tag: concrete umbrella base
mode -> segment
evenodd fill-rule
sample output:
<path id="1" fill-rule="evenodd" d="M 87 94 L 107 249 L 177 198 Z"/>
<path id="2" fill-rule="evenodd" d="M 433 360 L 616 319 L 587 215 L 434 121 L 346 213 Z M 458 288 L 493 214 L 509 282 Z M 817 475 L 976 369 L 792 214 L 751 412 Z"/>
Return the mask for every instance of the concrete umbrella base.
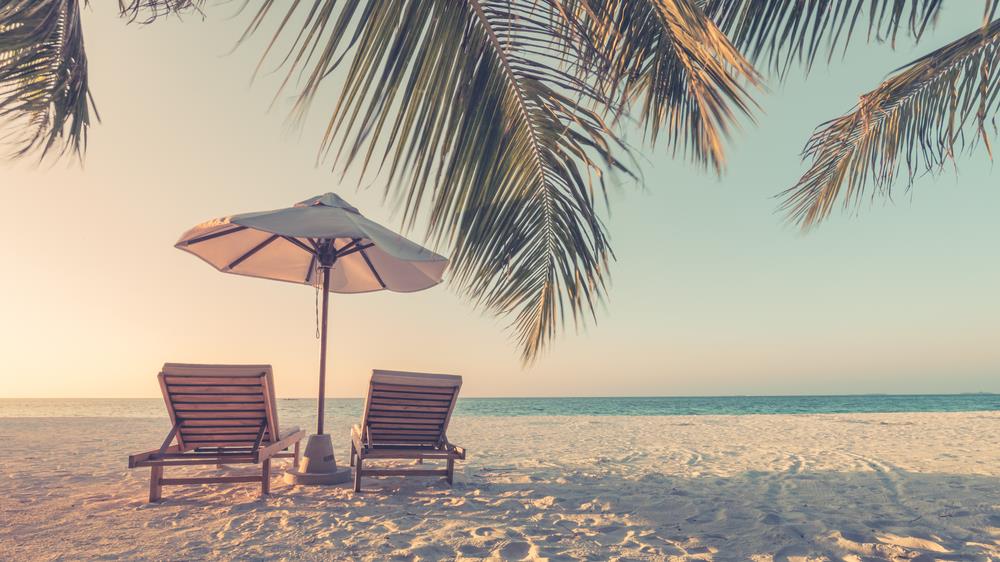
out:
<path id="1" fill-rule="evenodd" d="M 303 455 L 298 467 L 286 471 L 284 478 L 287 483 L 295 485 L 326 485 L 343 483 L 349 481 L 351 477 L 351 468 L 338 468 L 335 460 L 331 437 L 327 434 L 310 435 Z"/>

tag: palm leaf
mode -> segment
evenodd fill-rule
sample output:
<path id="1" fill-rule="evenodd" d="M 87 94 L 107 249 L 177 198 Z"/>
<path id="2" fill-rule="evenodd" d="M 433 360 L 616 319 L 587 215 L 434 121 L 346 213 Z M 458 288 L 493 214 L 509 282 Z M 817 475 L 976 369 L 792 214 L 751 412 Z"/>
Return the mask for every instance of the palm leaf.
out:
<path id="1" fill-rule="evenodd" d="M 824 53 L 828 62 L 839 48 L 846 48 L 859 25 L 867 28 L 867 39 L 889 40 L 894 44 L 900 30 L 918 40 L 941 9 L 942 0 L 704 0 L 705 11 L 732 40 L 734 44 L 754 62 L 766 61 L 779 76 L 784 76 L 793 63 L 800 61 L 808 70 Z"/>
<path id="2" fill-rule="evenodd" d="M 527 0 L 417 0 L 347 1 L 339 8 L 330 0 L 299 10 L 297 3 L 285 9 L 275 38 L 291 35 L 292 48 L 283 58 L 288 70 L 288 83 L 300 88 L 294 114 L 299 117 L 321 96 L 321 86 L 342 61 L 346 68 L 320 149 L 343 169 L 352 164 L 383 173 L 389 195 L 401 204 L 407 226 L 420 214 L 428 216 L 430 237 L 452 247 L 452 282 L 482 308 L 507 316 L 526 362 L 537 357 L 566 317 L 592 312 L 603 294 L 611 252 L 594 200 L 604 190 L 604 174 L 623 167 L 613 156 L 619 141 L 588 104 L 599 103 L 602 94 L 570 70 L 577 61 L 571 27 L 551 4 Z M 266 1 L 252 20 L 249 32 L 261 28 L 279 3 Z"/>
<path id="3" fill-rule="evenodd" d="M 13 146 L 13 158 L 37 152 L 43 158 L 50 153 L 62 154 L 68 151 L 79 155 L 84 148 L 93 105 L 88 88 L 87 61 L 80 25 L 80 2 L 76 0 L 5 0 L 0 3 L 0 124 L 6 131 L 0 139 Z"/>
<path id="4" fill-rule="evenodd" d="M 132 22 L 140 21 L 144 23 L 150 23 L 161 17 L 172 14 L 182 14 L 186 12 L 195 12 L 202 15 L 201 7 L 205 4 L 205 0 L 119 0 L 119 10 L 121 15 Z"/>
<path id="5" fill-rule="evenodd" d="M 910 183 L 919 174 L 937 171 L 959 151 L 976 146 L 979 139 L 991 153 L 987 128 L 987 121 L 996 114 L 1000 97 L 1000 79 L 997 72 L 1000 61 L 1000 20 L 997 20 L 907 65 L 872 91 L 863 95 L 853 112 L 821 125 L 810 138 L 803 152 L 804 158 L 811 159 L 810 167 L 794 186 L 783 193 L 783 207 L 792 221 L 806 228 L 828 216 L 839 197 L 847 205 L 860 201 L 868 184 L 873 188 L 873 195 L 891 196 L 891 187 L 904 165 Z"/>
<path id="6" fill-rule="evenodd" d="M 693 0 L 589 0 L 585 10 L 575 7 L 588 23 L 588 37 L 592 37 L 603 62 L 610 98 L 617 99 L 617 110 L 624 113 L 637 99 L 641 109 L 640 120 L 654 144 L 662 134 L 675 153 L 679 151 L 703 166 L 709 166 L 721 174 L 725 159 L 723 143 L 740 116 L 749 116 L 754 103 L 744 84 L 759 86 L 759 77 L 753 67 Z"/>

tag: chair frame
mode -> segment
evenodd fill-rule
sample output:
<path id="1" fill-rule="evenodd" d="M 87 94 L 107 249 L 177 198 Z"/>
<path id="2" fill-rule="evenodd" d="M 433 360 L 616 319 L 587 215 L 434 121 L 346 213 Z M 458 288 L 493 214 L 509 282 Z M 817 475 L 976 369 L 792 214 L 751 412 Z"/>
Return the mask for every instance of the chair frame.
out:
<path id="1" fill-rule="evenodd" d="M 271 458 L 291 458 L 297 467 L 300 455 L 300 443 L 306 432 L 297 428 L 282 435 L 279 431 L 271 365 L 205 365 L 166 363 L 158 376 L 172 426 L 159 448 L 129 455 L 128 468 L 150 467 L 149 503 L 162 500 L 162 486 L 214 483 L 240 483 L 259 482 L 261 497 L 270 493 L 270 470 Z M 266 416 L 258 426 L 256 438 L 252 444 L 241 440 L 212 447 L 192 446 L 184 443 L 181 432 L 183 416 L 178 416 L 168 388 L 166 376 L 200 378 L 245 377 L 260 377 Z M 171 478 L 164 477 L 164 468 L 168 466 L 202 466 L 223 464 L 261 464 L 260 475 Z M 179 371 L 202 371 L 198 375 L 176 373 Z M 270 440 L 265 441 L 264 436 L 269 434 Z"/>
<path id="2" fill-rule="evenodd" d="M 443 476 L 449 485 L 453 484 L 454 464 L 456 460 L 466 460 L 466 450 L 449 442 L 446 434 L 462 383 L 461 376 L 374 370 L 365 401 L 364 411 L 361 424 L 355 424 L 352 428 L 350 466 L 354 467 L 354 492 L 361 492 L 362 476 Z M 381 445 L 374 443 L 369 434 L 369 417 L 375 384 L 448 388 L 452 389 L 452 398 L 441 426 L 440 436 L 436 444 L 429 446 Z M 403 459 L 416 459 L 420 465 L 425 460 L 446 460 L 446 467 L 442 469 L 373 468 L 364 467 L 365 459 L 380 460 Z"/>

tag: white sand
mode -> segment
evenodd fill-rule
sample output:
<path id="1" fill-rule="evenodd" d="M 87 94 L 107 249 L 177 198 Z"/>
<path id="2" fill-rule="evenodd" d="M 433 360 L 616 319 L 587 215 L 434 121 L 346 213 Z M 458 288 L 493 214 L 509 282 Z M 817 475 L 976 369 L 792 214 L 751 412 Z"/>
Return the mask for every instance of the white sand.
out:
<path id="1" fill-rule="evenodd" d="M 828 560 L 863 561 L 1000 560 L 1000 412 L 976 413 L 789 416 L 455 418 L 451 438 L 470 450 L 470 461 L 459 465 L 455 487 L 427 478 L 369 480 L 367 493 L 355 495 L 347 488 L 290 488 L 275 477 L 272 496 L 259 501 L 254 485 L 165 488 L 165 503 L 146 505 L 148 469 L 126 470 L 126 453 L 158 446 L 166 427 L 164 420 L 0 418 L 0 560 L 71 559 L 382 559 L 719 560 Z M 332 424 L 340 456 L 345 453 L 348 418 Z"/>

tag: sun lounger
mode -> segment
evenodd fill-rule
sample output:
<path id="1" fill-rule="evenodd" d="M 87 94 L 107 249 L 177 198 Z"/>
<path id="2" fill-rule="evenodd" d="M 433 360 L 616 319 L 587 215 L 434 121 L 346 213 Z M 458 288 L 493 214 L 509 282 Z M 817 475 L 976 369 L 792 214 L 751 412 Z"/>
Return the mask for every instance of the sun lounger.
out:
<path id="1" fill-rule="evenodd" d="M 454 460 L 465 460 L 465 450 L 448 442 L 446 432 L 462 382 L 461 376 L 399 372 L 375 370 L 372 376 L 364 408 L 362 423 L 352 428 L 351 464 L 354 468 L 354 486 L 356 493 L 361 490 L 362 476 L 444 476 L 450 485 L 453 481 Z M 447 467 L 442 469 L 370 468 L 364 464 L 368 459 L 416 459 L 421 462 L 430 459 L 447 460 Z"/>
<path id="2" fill-rule="evenodd" d="M 292 458 L 298 463 L 299 443 L 306 433 L 298 428 L 279 430 L 272 369 L 270 365 L 201 365 L 166 363 L 158 377 L 172 427 L 159 449 L 129 455 L 128 468 L 151 467 L 149 502 L 161 500 L 161 487 L 167 485 L 260 482 L 262 495 L 269 494 L 270 462 L 272 458 Z M 215 465 L 222 464 L 261 464 L 261 475 L 170 478 L 163 477 L 165 466 Z M 283 452 L 293 445 L 295 452 Z"/>

